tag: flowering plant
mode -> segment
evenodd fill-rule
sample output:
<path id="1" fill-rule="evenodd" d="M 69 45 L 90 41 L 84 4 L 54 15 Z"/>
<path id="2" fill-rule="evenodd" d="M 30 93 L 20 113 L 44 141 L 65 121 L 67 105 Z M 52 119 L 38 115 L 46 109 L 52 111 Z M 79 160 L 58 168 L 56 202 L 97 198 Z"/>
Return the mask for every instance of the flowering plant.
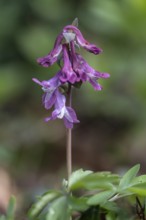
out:
<path id="1" fill-rule="evenodd" d="M 55 120 L 56 118 L 63 119 L 65 124 L 66 128 L 73 128 L 74 123 L 79 123 L 75 112 L 71 106 L 67 106 L 66 101 L 66 95 L 70 95 L 71 91 L 71 88 L 81 84 L 87 81 L 92 85 L 95 90 L 101 90 L 102 88 L 100 84 L 98 83 L 98 79 L 103 78 L 108 78 L 110 74 L 106 73 L 101 73 L 90 66 L 80 54 L 76 52 L 76 48 L 82 47 L 88 51 L 96 55 L 103 51 L 95 45 L 90 43 L 86 40 L 84 38 L 82 34 L 78 28 L 74 25 L 69 25 L 64 27 L 62 31 L 57 37 L 53 48 L 50 53 L 46 56 L 37 59 L 37 62 L 44 67 L 48 67 L 52 65 L 56 62 L 60 63 L 63 62 L 63 65 L 60 65 L 61 68 L 57 74 L 52 78 L 46 81 L 41 82 L 37 79 L 33 78 L 33 81 L 40 85 L 44 91 L 43 100 L 43 105 L 47 110 L 54 107 L 54 111 L 53 111 L 51 116 L 46 118 L 45 121 Z M 77 21 L 76 19 L 74 23 Z"/>
<path id="2" fill-rule="evenodd" d="M 72 88 L 80 87 L 83 83 L 88 82 L 92 85 L 95 90 L 101 90 L 102 88 L 98 81 L 101 78 L 108 78 L 109 74 L 100 72 L 91 67 L 78 52 L 79 48 L 82 47 L 88 51 L 96 55 L 103 51 L 95 45 L 88 42 L 83 36 L 77 26 L 77 20 L 76 18 L 72 25 L 66 25 L 56 39 L 54 46 L 50 53 L 46 56 L 37 59 L 37 62 L 44 67 L 48 67 L 52 65 L 56 62 L 60 65 L 60 69 L 52 79 L 41 81 L 33 77 L 34 82 L 41 86 L 44 93 L 42 99 L 43 104 L 46 110 L 52 109 L 53 108 L 51 116 L 44 118 L 46 122 L 57 119 L 63 119 L 65 125 L 67 129 L 67 166 L 68 178 L 62 181 L 62 189 L 58 190 L 50 190 L 40 196 L 37 202 L 33 204 L 29 211 L 28 215 L 29 219 L 42 220 L 69 220 L 73 219 L 78 220 L 119 220 L 140 219 L 145 220 L 146 175 L 136 176 L 140 168 L 140 165 L 136 165 L 130 169 L 122 176 L 107 171 L 101 172 L 95 172 L 88 170 L 85 171 L 81 169 L 72 172 L 71 147 L 71 135 L 74 124 L 79 123 L 79 121 L 75 112 L 71 105 L 71 94 Z M 13 213 L 15 199 L 12 197 L 9 204 L 8 211 L 6 216 L 0 216 L 0 220 L 14 220 L 14 211 Z M 133 209 L 135 210 L 133 215 Z"/>
<path id="3" fill-rule="evenodd" d="M 117 175 L 110 172 L 101 172 L 83 171 L 82 169 L 72 172 L 71 137 L 73 125 L 80 122 L 79 121 L 75 112 L 71 105 L 71 94 L 72 88 L 80 87 L 83 83 L 88 82 L 92 85 L 95 90 L 101 90 L 102 88 L 98 81 L 101 78 L 107 78 L 111 75 L 107 73 L 102 73 L 92 68 L 78 52 L 80 47 L 96 55 L 101 53 L 102 49 L 93 44 L 88 42 L 83 36 L 77 26 L 78 22 L 76 18 L 72 25 L 66 25 L 57 37 L 53 48 L 49 54 L 43 57 L 37 59 L 37 62 L 44 67 L 48 67 L 52 65 L 56 62 L 60 65 L 60 69 L 53 78 L 41 82 L 37 79 L 33 77 L 33 81 L 41 86 L 44 93 L 42 99 L 45 109 L 49 109 L 54 108 L 51 115 L 45 119 L 46 122 L 57 119 L 63 119 L 65 125 L 67 129 L 67 165 L 68 179 L 62 181 L 62 190 L 50 190 L 39 198 L 38 202 L 33 205 L 29 212 L 29 216 L 31 219 L 35 219 L 58 220 L 71 220 L 69 219 L 88 220 L 90 219 L 95 220 L 101 219 L 112 220 L 129 219 L 129 215 L 122 213 L 122 210 L 116 201 L 129 196 L 132 205 L 134 202 L 136 197 L 136 208 L 137 214 L 141 219 L 145 219 L 144 208 L 141 203 L 143 200 L 143 196 L 146 195 L 146 175 L 135 177 L 139 170 L 139 164 L 133 167 L 122 176 Z"/>

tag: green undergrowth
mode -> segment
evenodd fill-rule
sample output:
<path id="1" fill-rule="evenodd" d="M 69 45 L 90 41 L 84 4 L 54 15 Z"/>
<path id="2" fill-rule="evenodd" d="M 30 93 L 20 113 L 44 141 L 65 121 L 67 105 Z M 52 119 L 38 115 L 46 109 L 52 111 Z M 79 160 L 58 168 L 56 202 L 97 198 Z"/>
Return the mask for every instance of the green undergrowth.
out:
<path id="1" fill-rule="evenodd" d="M 36 202 L 32 206 L 28 212 L 27 218 L 30 220 L 70 220 L 71 218 L 77 220 L 123 220 L 145 219 L 145 208 L 146 186 L 146 175 L 137 175 L 140 169 L 140 165 L 136 165 L 130 169 L 122 176 L 108 172 L 93 172 L 88 170 L 84 171 L 80 169 L 72 173 L 69 180 L 63 180 L 62 184 L 62 188 L 59 190 L 50 190 L 44 193 L 42 196 L 38 197 Z M 15 199 L 12 197 L 9 204 L 8 210 L 6 216 L 1 216 L 0 220 L 14 220 L 14 207 Z"/>

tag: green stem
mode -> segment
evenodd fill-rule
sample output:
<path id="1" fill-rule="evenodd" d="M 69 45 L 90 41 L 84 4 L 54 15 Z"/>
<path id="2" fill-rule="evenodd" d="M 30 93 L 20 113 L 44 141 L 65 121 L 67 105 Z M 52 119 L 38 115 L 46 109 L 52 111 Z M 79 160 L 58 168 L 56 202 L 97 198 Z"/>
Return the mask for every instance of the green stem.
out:
<path id="1" fill-rule="evenodd" d="M 66 152 L 67 168 L 67 172 L 68 180 L 72 172 L 72 129 L 67 129 L 67 137 Z M 67 103 L 70 108 L 71 106 L 72 90 L 71 86 L 69 83 L 68 94 L 68 103 Z"/>

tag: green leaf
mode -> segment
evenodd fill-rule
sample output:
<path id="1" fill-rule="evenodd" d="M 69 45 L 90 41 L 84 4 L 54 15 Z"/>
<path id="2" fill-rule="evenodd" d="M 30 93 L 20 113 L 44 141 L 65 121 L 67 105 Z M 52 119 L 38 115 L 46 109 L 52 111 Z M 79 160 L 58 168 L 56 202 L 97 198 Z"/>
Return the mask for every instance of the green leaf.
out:
<path id="1" fill-rule="evenodd" d="M 88 209 L 89 207 L 89 205 L 87 205 L 87 198 L 83 197 L 77 198 L 73 196 L 72 195 L 69 199 L 69 206 L 71 210 L 76 211 L 84 211 Z"/>
<path id="2" fill-rule="evenodd" d="M 49 210 L 46 216 L 46 220 L 69 220 L 70 218 L 70 211 L 68 205 L 67 197 L 63 196 L 57 199 L 50 205 Z"/>
<path id="3" fill-rule="evenodd" d="M 88 170 L 86 171 L 82 171 L 84 170 L 80 169 L 72 173 L 70 177 L 68 182 L 68 186 L 69 190 L 74 190 L 72 189 L 78 188 L 78 182 L 85 177 L 91 174 L 93 172 Z"/>
<path id="4" fill-rule="evenodd" d="M 119 211 L 119 208 L 115 202 L 111 201 L 107 201 L 107 202 L 101 205 L 101 207 L 111 212 L 114 212 L 115 213 Z"/>
<path id="5" fill-rule="evenodd" d="M 98 190 L 100 189 L 105 190 L 109 190 L 117 188 L 117 187 L 119 183 L 119 176 L 114 174 L 112 174 L 109 172 L 98 172 L 96 173 L 92 173 L 89 175 L 87 175 L 80 179 L 78 181 L 75 185 L 74 183 L 73 189 L 84 189 L 82 188 L 89 190 Z"/>
<path id="6" fill-rule="evenodd" d="M 14 218 L 15 206 L 16 200 L 14 196 L 10 196 L 12 197 L 10 198 L 7 210 L 6 217 L 7 220 L 13 220 Z"/>
<path id="7" fill-rule="evenodd" d="M 45 207 L 45 206 L 49 205 L 47 204 L 61 195 L 61 193 L 57 191 L 49 190 L 51 191 L 49 191 L 41 196 L 36 203 L 32 205 L 31 209 L 29 210 L 28 215 L 31 218 L 33 218 L 39 214 Z"/>
<path id="8" fill-rule="evenodd" d="M 108 199 L 112 197 L 115 193 L 115 191 L 102 191 L 104 192 L 99 192 L 99 193 L 92 196 L 88 199 L 87 204 L 91 205 L 95 205 L 102 204 L 106 203 Z"/>
<path id="9" fill-rule="evenodd" d="M 139 163 L 138 165 L 136 165 L 127 171 L 125 174 L 122 178 L 119 185 L 119 192 L 126 189 L 131 186 L 132 182 L 136 176 L 140 168 L 140 167 Z"/>
<path id="10" fill-rule="evenodd" d="M 106 173 L 103 172 L 99 173 L 95 173 L 87 178 L 85 181 L 86 187 L 90 189 L 113 189 L 117 188 L 117 186 L 119 182 L 119 176 L 114 174 L 112 174 L 105 172 Z"/>
<path id="11" fill-rule="evenodd" d="M 146 183 L 145 182 L 143 183 L 140 184 L 140 183 L 129 188 L 128 191 L 133 193 L 134 194 L 138 196 L 142 196 L 145 197 L 146 195 Z"/>
<path id="12" fill-rule="evenodd" d="M 133 181 L 132 180 L 132 185 L 143 184 L 141 183 L 146 183 L 146 175 L 140 175 L 142 176 L 135 177 Z"/>

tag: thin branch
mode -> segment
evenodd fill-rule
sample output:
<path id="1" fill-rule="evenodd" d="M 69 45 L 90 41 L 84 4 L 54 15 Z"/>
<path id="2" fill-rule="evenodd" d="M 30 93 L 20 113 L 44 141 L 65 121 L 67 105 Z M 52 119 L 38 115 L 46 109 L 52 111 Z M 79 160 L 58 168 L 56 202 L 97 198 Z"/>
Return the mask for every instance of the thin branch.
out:
<path id="1" fill-rule="evenodd" d="M 136 197 L 136 212 L 140 220 L 146 220 L 145 215 L 145 205 L 142 205 L 138 197 Z"/>

